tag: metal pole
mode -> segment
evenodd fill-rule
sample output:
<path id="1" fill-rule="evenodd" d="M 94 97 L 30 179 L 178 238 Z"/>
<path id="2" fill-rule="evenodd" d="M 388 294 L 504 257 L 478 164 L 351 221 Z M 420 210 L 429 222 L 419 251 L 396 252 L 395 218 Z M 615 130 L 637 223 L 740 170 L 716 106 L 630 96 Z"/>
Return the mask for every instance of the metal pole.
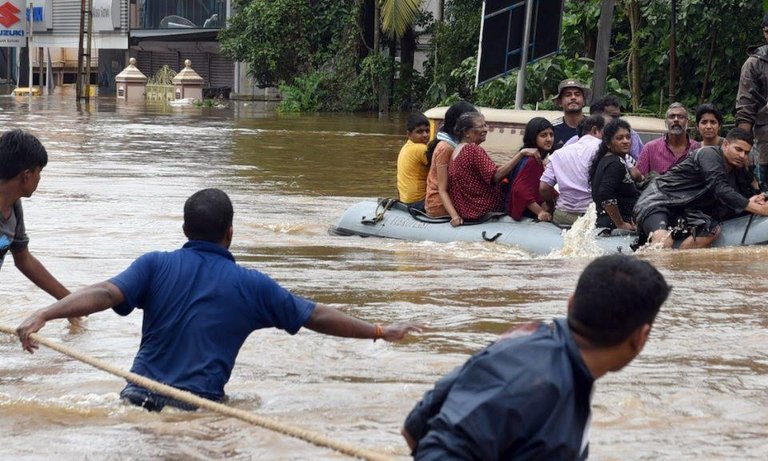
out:
<path id="1" fill-rule="evenodd" d="M 515 104 L 515 109 L 522 109 L 524 100 L 525 90 L 525 83 L 528 57 L 529 41 L 533 9 L 532 4 L 532 0 L 525 0 L 525 22 L 520 65 L 517 78 Z"/>
<path id="2" fill-rule="evenodd" d="M 28 99 L 30 106 L 32 102 L 33 77 L 32 50 L 33 28 L 32 23 L 33 25 L 32 13 L 33 15 L 33 5 L 30 1 L 29 6 L 29 14 L 25 15 L 29 32 L 28 33 L 28 68 L 28 76 L 29 80 L 28 85 Z"/>

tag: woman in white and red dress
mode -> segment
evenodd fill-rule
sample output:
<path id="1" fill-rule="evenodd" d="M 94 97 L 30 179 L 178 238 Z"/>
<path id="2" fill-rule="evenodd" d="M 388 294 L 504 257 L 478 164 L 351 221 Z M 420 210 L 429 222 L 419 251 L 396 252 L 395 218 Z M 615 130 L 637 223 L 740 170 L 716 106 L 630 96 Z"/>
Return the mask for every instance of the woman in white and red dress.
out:
<path id="1" fill-rule="evenodd" d="M 503 211 L 503 195 L 500 185 L 501 181 L 506 178 L 523 157 L 539 155 L 535 150 L 525 150 L 517 153 L 507 162 L 501 166 L 497 165 L 479 144 L 485 141 L 488 129 L 483 115 L 478 112 L 469 112 L 461 115 L 456 124 L 456 136 L 459 142 L 454 150 L 448 167 L 449 187 L 449 194 L 454 207 L 463 220 L 476 220 L 490 212 Z"/>

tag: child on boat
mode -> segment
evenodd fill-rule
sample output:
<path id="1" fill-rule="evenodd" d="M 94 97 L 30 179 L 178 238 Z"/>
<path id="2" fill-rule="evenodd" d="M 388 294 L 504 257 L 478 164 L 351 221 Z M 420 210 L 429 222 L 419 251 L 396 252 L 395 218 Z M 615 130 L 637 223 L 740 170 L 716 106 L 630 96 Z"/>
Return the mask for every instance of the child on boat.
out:
<path id="1" fill-rule="evenodd" d="M 407 118 L 406 127 L 408 139 L 399 152 L 397 164 L 397 185 L 400 201 L 414 208 L 424 211 L 424 201 L 426 194 L 426 180 L 429 170 L 429 166 L 426 154 L 430 131 L 429 120 L 422 113 L 413 113 Z"/>

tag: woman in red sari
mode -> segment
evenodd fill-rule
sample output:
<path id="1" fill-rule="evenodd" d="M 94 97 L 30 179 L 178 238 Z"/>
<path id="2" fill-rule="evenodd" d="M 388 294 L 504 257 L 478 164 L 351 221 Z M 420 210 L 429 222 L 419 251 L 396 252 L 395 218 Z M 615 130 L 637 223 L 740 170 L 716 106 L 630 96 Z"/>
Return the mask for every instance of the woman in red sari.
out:
<path id="1" fill-rule="evenodd" d="M 511 172 L 521 159 L 531 155 L 538 156 L 538 152 L 530 150 L 519 152 L 499 167 L 479 144 L 485 141 L 488 129 L 483 115 L 477 112 L 469 112 L 461 115 L 456 123 L 455 132 L 459 143 L 452 153 L 448 168 L 449 187 L 448 191 L 454 207 L 463 220 L 478 220 L 488 213 L 504 211 L 504 196 L 500 184 Z"/>
<path id="2" fill-rule="evenodd" d="M 541 117 L 535 117 L 528 122 L 523 137 L 523 151 L 535 151 L 536 155 L 525 156 L 515 168 L 509 177 L 510 184 L 508 196 L 507 212 L 513 219 L 518 220 L 525 216 L 544 221 L 551 221 L 551 214 L 539 193 L 539 183 L 544 170 L 543 160 L 551 153 L 554 140 L 553 126 L 548 120 Z"/>

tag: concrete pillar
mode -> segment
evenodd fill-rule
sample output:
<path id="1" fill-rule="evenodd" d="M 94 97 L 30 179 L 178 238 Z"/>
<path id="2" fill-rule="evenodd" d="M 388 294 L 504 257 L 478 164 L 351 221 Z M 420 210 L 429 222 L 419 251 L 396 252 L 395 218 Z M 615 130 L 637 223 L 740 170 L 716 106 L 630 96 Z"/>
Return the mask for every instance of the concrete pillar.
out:
<path id="1" fill-rule="evenodd" d="M 128 66 L 115 77 L 116 89 L 116 96 L 117 100 L 123 100 L 129 103 L 143 102 L 145 100 L 147 77 L 135 66 L 136 62 L 136 58 L 130 58 Z"/>
<path id="2" fill-rule="evenodd" d="M 203 100 L 203 93 L 202 89 L 204 81 L 202 77 L 193 70 L 191 66 L 191 62 L 188 58 L 185 62 L 185 67 L 173 78 L 173 82 L 175 89 L 175 99 L 177 100 L 190 98 L 199 100 Z"/>

